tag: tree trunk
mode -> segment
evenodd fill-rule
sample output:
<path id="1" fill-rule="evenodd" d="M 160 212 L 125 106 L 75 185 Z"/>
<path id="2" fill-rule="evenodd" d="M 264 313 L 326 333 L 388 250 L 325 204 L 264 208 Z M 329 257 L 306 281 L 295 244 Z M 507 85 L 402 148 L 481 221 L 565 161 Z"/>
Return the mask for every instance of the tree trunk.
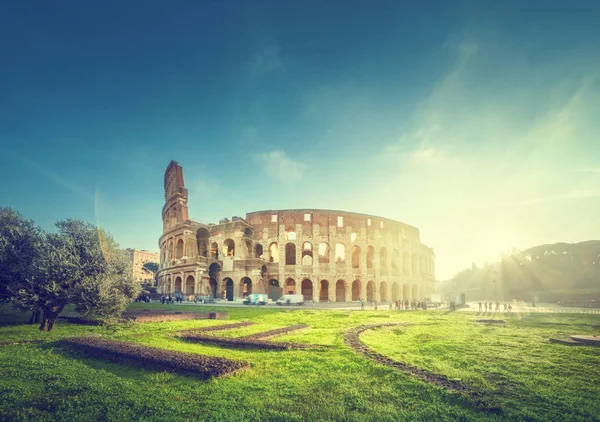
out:
<path id="1" fill-rule="evenodd" d="M 40 312 L 38 311 L 32 311 L 28 324 L 33 324 L 40 323 Z"/>
<path id="2" fill-rule="evenodd" d="M 39 330 L 46 332 L 51 332 L 53 329 L 57 318 L 60 313 L 64 309 L 64 305 L 57 305 L 59 306 L 54 306 L 44 309 L 43 316 Z"/>

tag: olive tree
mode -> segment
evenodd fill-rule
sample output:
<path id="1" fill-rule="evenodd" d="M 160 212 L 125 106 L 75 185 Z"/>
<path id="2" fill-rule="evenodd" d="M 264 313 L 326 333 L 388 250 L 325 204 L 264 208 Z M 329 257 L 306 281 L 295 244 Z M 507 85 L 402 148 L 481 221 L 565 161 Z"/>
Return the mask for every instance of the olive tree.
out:
<path id="1" fill-rule="evenodd" d="M 51 331 L 59 314 L 70 304 L 74 305 L 76 310 L 85 316 L 103 319 L 109 319 L 119 317 L 128 303 L 138 296 L 140 285 L 133 280 L 130 262 L 126 253 L 120 249 L 110 234 L 88 223 L 78 220 L 67 219 L 56 223 L 57 232 L 46 234 L 41 257 L 33 276 L 22 280 L 13 290 L 12 299 L 19 308 L 42 312 L 41 331 Z"/>
<path id="2" fill-rule="evenodd" d="M 20 285 L 33 278 L 37 270 L 41 255 L 43 239 L 43 231 L 35 225 L 33 221 L 26 219 L 19 213 L 9 208 L 0 207 L 0 302 L 10 302 L 13 295 L 13 291 Z M 39 314 L 34 311 L 30 320 L 31 323 L 38 322 Z"/>

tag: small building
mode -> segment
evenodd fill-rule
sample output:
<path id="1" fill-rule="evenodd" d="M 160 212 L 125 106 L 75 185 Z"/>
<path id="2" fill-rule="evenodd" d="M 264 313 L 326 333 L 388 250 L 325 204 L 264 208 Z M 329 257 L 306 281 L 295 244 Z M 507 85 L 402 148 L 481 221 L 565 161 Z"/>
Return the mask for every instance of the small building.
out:
<path id="1" fill-rule="evenodd" d="M 154 277 L 154 273 L 144 268 L 144 263 L 154 263 L 158 264 L 160 261 L 160 257 L 158 253 L 154 253 L 144 250 L 140 250 L 129 248 L 125 250 L 129 253 L 132 263 L 133 279 L 142 283 L 149 283 L 153 284 Z"/>

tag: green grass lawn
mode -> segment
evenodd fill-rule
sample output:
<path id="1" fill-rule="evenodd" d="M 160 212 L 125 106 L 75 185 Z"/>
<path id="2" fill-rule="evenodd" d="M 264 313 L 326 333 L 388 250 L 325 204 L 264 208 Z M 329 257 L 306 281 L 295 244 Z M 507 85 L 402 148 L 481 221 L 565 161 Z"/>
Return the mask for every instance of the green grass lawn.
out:
<path id="1" fill-rule="evenodd" d="M 40 333 L 35 326 L 22 325 L 28 317 L 0 307 L 0 405 L 0 421 L 179 420 L 309 420 L 390 420 L 541 420 L 600 420 L 600 349 L 549 344 L 548 337 L 598 333 L 591 325 L 600 325 L 600 316 L 544 314 L 506 317 L 505 326 L 486 326 L 476 323 L 477 316 L 469 313 L 370 311 L 328 311 L 304 309 L 254 308 L 228 308 L 232 321 L 253 321 L 255 325 L 212 334 L 233 337 L 303 323 L 311 327 L 277 337 L 273 341 L 289 341 L 334 346 L 323 350 L 267 351 L 229 349 L 183 342 L 172 335 L 177 330 L 227 323 L 205 320 L 152 323 L 110 328 L 73 325 L 59 321 L 53 333 Z M 123 365 L 86 357 L 56 342 L 63 337 L 100 333 L 105 337 L 169 349 L 249 361 L 252 368 L 223 378 L 201 381 L 193 377 Z M 406 326 L 367 331 L 360 337 L 366 344 L 384 355 L 461 381 L 502 410 L 500 414 L 488 412 L 468 397 L 441 389 L 373 362 L 346 347 L 341 339 L 345 330 L 363 323 L 406 322 Z M 131 307 L 206 312 L 206 307 L 135 304 Z"/>

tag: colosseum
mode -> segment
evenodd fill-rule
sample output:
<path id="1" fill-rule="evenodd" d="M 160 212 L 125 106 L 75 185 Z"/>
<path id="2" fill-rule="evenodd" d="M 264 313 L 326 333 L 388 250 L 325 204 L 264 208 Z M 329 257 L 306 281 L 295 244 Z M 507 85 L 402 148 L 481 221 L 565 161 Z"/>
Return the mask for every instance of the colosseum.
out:
<path id="1" fill-rule="evenodd" d="M 164 178 L 165 203 L 162 210 L 163 233 L 159 240 L 160 251 L 159 292 L 181 295 L 189 300 L 196 296 L 206 296 L 231 301 L 243 298 L 252 293 L 267 293 L 272 300 L 284 294 L 302 293 L 306 301 L 323 302 L 348 302 L 361 300 L 382 302 L 426 299 L 435 289 L 433 249 L 420 242 L 419 230 L 412 226 L 382 217 L 342 211 L 314 209 L 265 210 L 247 213 L 245 218 L 237 217 L 222 220 L 217 224 L 202 224 L 188 219 L 188 192 L 184 184 L 182 167 L 173 160 L 167 167 Z"/>

